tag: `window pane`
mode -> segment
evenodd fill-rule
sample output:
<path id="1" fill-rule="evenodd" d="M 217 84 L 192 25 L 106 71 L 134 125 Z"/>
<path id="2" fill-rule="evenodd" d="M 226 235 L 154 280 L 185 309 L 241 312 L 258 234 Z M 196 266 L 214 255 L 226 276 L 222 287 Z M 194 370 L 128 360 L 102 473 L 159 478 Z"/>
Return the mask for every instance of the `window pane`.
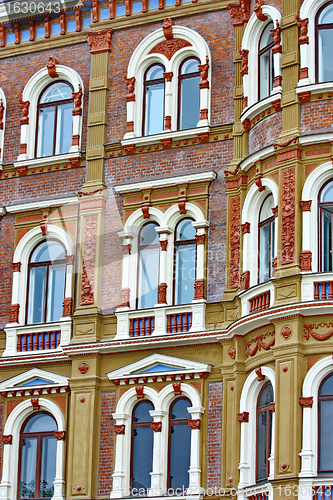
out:
<path id="1" fill-rule="evenodd" d="M 158 243 L 158 234 L 155 229 L 158 226 L 155 224 L 151 224 L 151 223 L 146 225 L 141 229 L 140 236 L 140 245 L 150 245 L 148 244 Z"/>
<path id="2" fill-rule="evenodd" d="M 189 476 L 188 472 L 190 464 L 190 453 L 191 431 L 190 427 L 186 424 L 171 425 L 170 448 L 170 487 L 174 489 L 179 488 L 188 488 L 189 484 Z"/>
<path id="3" fill-rule="evenodd" d="M 66 264 L 51 266 L 49 268 L 48 294 L 47 303 L 47 321 L 55 321 L 59 320 L 62 315 L 62 305 L 64 297 L 65 281 L 65 276 Z"/>
<path id="4" fill-rule="evenodd" d="M 153 451 L 153 430 L 149 427 L 139 427 L 133 429 L 133 448 L 132 453 L 133 453 L 132 476 L 132 489 L 138 489 L 142 488 L 146 489 L 150 488 L 151 484 L 152 461 Z"/>
<path id="5" fill-rule="evenodd" d="M 333 395 L 333 375 L 330 376 L 330 377 L 326 379 L 326 380 L 322 386 L 320 393 L 320 395 Z"/>
<path id="6" fill-rule="evenodd" d="M 270 240 L 271 246 L 270 258 L 271 268 L 270 272 L 271 272 L 270 276 L 273 276 L 273 270 L 274 272 L 273 265 L 273 260 L 275 253 L 275 222 L 274 220 L 270 223 L 271 231 L 271 236 Z"/>
<path id="7" fill-rule="evenodd" d="M 139 295 L 138 300 L 139 308 L 144 308 L 153 307 L 157 302 L 158 275 L 159 257 L 159 248 L 148 248 L 140 251 L 140 261 L 139 284 Z"/>
<path id="8" fill-rule="evenodd" d="M 147 84 L 146 89 L 145 130 L 145 135 L 148 135 L 160 133 L 163 129 L 164 109 L 164 83 L 148 85 Z"/>
<path id="9" fill-rule="evenodd" d="M 319 17 L 318 23 L 321 24 L 326 24 L 333 23 L 333 5 L 331 4 L 330 4 L 322 11 Z"/>
<path id="10" fill-rule="evenodd" d="M 181 91 L 180 114 L 180 129 L 186 129 L 196 127 L 199 120 L 199 85 L 200 77 L 195 77 L 191 78 L 181 79 Z"/>
<path id="11" fill-rule="evenodd" d="M 332 420 L 333 404 L 333 400 L 329 400 L 327 401 L 321 401 L 320 404 L 320 464 L 319 466 L 320 470 L 326 470 L 333 471 L 333 456 L 332 452 L 333 446 L 333 429 Z"/>
<path id="12" fill-rule="evenodd" d="M 259 60 L 260 68 L 260 100 L 270 95 L 273 83 L 274 78 L 273 63 L 273 59 L 271 50 L 268 50 L 261 55 Z"/>
<path id="13" fill-rule="evenodd" d="M 55 478 L 56 470 L 56 454 L 57 440 L 52 436 L 46 436 L 42 438 L 41 472 L 40 479 L 40 498 L 50 498 L 53 496 L 54 488 L 53 482 Z"/>
<path id="14" fill-rule="evenodd" d="M 67 84 L 63 82 L 57 82 L 46 89 L 42 95 L 40 100 L 40 104 L 70 99 L 72 98 L 72 91 L 71 87 Z"/>
<path id="15" fill-rule="evenodd" d="M 318 78 L 319 82 L 325 82 L 333 80 L 333 67 L 331 63 L 331 54 L 333 43 L 333 29 L 325 29 L 323 30 L 319 30 L 318 35 Z"/>
<path id="16" fill-rule="evenodd" d="M 37 150 L 37 157 L 48 156 L 53 155 L 54 128 L 55 122 L 55 108 L 53 106 L 40 109 L 39 110 L 38 127 Z"/>
<path id="17" fill-rule="evenodd" d="M 62 245 L 55 241 L 45 241 L 36 248 L 31 258 L 31 262 L 35 263 L 36 262 L 46 262 L 63 259 L 65 258 L 65 251 Z"/>
<path id="18" fill-rule="evenodd" d="M 195 239 L 195 237 L 196 231 L 192 224 L 192 221 L 188 219 L 184 219 L 184 220 L 180 222 L 177 226 L 176 235 L 176 241 L 183 240 Z"/>
<path id="19" fill-rule="evenodd" d="M 270 403 L 274 401 L 273 391 L 272 386 L 273 385 L 269 384 L 262 390 L 258 404 L 259 409 L 260 408 L 264 406 L 266 406 Z"/>
<path id="20" fill-rule="evenodd" d="M 263 32 L 261 37 L 260 42 L 259 50 L 261 50 L 274 41 L 274 40 L 270 33 L 270 30 L 274 29 L 274 26 L 272 22 L 268 24 Z"/>
<path id="21" fill-rule="evenodd" d="M 321 223 L 322 237 L 321 235 L 322 241 L 322 271 L 325 272 L 332 271 L 332 213 L 326 209 L 321 209 Z"/>
<path id="22" fill-rule="evenodd" d="M 187 409 L 187 408 L 191 407 L 191 403 L 188 401 L 184 399 L 180 399 L 175 402 L 172 407 L 171 415 L 171 419 L 189 419 L 190 415 Z"/>
<path id="23" fill-rule="evenodd" d="M 273 209 L 274 200 L 272 195 L 269 195 L 264 202 L 260 210 L 259 222 L 262 222 L 269 218 L 272 218 L 273 216 L 272 207 Z"/>
<path id="24" fill-rule="evenodd" d="M 141 422 L 151 422 L 154 420 L 153 419 L 150 415 L 149 411 L 154 409 L 152 404 L 149 402 L 141 402 L 136 408 L 134 412 L 133 419 L 134 423 Z"/>
<path id="25" fill-rule="evenodd" d="M 20 485 L 20 498 L 34 498 L 35 496 L 36 465 L 37 451 L 37 437 L 30 438 L 22 438 L 21 457 Z"/>
<path id="26" fill-rule="evenodd" d="M 57 425 L 54 419 L 50 415 L 39 413 L 30 418 L 26 424 L 24 428 L 23 433 L 45 432 L 49 432 L 57 430 Z"/>
<path id="27" fill-rule="evenodd" d="M 57 124 L 56 141 L 56 145 L 55 154 L 60 154 L 68 152 L 70 149 L 72 141 L 72 122 L 73 114 L 72 116 L 73 105 L 72 103 L 69 103 L 58 106 Z"/>
<path id="28" fill-rule="evenodd" d="M 157 65 L 153 66 L 147 71 L 146 77 L 146 81 L 161 79 L 165 77 L 163 75 L 164 69 L 162 66 Z"/>
<path id="29" fill-rule="evenodd" d="M 333 182 L 331 182 L 325 186 L 321 193 L 320 200 L 322 202 L 333 202 Z"/>
<path id="30" fill-rule="evenodd" d="M 188 74 L 196 72 L 198 72 L 198 61 L 195 59 L 187 59 L 183 64 L 181 70 L 181 74 Z"/>
<path id="31" fill-rule="evenodd" d="M 257 447 L 257 479 L 258 481 L 266 478 L 267 454 L 267 412 L 265 411 L 261 413 L 258 413 L 258 424 Z"/>
<path id="32" fill-rule="evenodd" d="M 44 322 L 45 300 L 46 284 L 46 280 L 47 266 L 42 266 L 40 267 L 35 267 L 30 269 L 29 295 L 28 310 L 28 323 L 39 323 Z"/>
<path id="33" fill-rule="evenodd" d="M 268 280 L 270 276 L 269 275 L 270 262 L 269 261 L 269 231 L 270 225 L 269 223 L 259 228 L 259 234 L 260 241 L 259 250 L 259 282 L 261 283 Z"/>
<path id="34" fill-rule="evenodd" d="M 194 294 L 195 268 L 196 248 L 196 244 L 180 246 L 176 247 L 176 271 L 175 294 L 175 304 L 184 304 L 189 303 L 193 300 Z"/>

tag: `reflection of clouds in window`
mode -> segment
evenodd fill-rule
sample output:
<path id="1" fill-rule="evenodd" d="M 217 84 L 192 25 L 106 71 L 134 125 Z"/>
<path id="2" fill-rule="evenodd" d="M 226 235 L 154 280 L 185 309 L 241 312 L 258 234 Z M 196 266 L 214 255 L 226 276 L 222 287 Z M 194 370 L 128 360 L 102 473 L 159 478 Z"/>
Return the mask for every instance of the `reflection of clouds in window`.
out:
<path id="1" fill-rule="evenodd" d="M 176 252 L 175 257 L 176 260 L 175 265 L 175 304 L 184 304 L 189 303 L 193 300 L 194 294 L 195 269 L 196 259 L 196 244 L 195 235 L 196 231 L 192 224 L 192 219 L 184 219 L 178 223 L 175 233 L 175 248 Z"/>
<path id="2" fill-rule="evenodd" d="M 267 25 L 262 34 L 260 39 L 259 46 L 259 83 L 260 81 L 259 90 L 259 99 L 262 99 L 270 95 L 271 91 L 273 87 L 274 79 L 274 68 L 272 48 L 274 44 L 274 40 L 269 31 L 275 28 L 272 22 Z"/>
<path id="3" fill-rule="evenodd" d="M 158 279 L 159 261 L 159 250 L 158 235 L 155 229 L 158 225 L 154 223 L 149 223 L 141 228 L 139 239 L 139 275 L 138 298 L 138 308 L 144 308 L 153 307 L 157 302 Z"/>

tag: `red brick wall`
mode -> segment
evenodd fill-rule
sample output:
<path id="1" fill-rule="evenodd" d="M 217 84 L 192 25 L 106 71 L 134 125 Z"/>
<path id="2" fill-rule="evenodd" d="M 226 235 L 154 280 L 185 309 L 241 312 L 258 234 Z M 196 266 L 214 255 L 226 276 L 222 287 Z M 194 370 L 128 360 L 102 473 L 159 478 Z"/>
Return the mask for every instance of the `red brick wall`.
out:
<path id="1" fill-rule="evenodd" d="M 208 384 L 208 401 L 207 444 L 207 488 L 221 488 L 221 457 L 222 435 L 222 399 L 223 391 L 222 393 L 223 383 L 221 382 L 213 382 Z"/>
<path id="2" fill-rule="evenodd" d="M 9 309 L 11 304 L 12 284 L 12 274 L 13 276 L 12 266 L 14 246 L 14 216 L 7 214 L 0 223 L 0 278 L 1 286 L 0 329 L 3 329 L 8 320 Z"/>
<path id="3" fill-rule="evenodd" d="M 265 118 L 260 121 L 255 125 L 251 129 L 249 133 L 249 155 L 265 147 L 273 144 L 276 140 L 278 136 L 282 131 L 282 112 L 277 112 L 272 115 Z"/>
<path id="4" fill-rule="evenodd" d="M 110 392 L 108 393 L 102 393 L 101 417 L 100 432 L 99 471 L 99 480 L 98 495 L 110 495 L 112 484 L 113 463 L 114 451 L 114 433 L 113 429 L 114 423 L 112 414 L 115 410 L 115 392 Z"/>
<path id="5" fill-rule="evenodd" d="M 301 104 L 301 126 L 302 132 L 321 129 L 322 128 L 327 128 L 332 129 L 333 117 L 333 100 L 325 100 L 321 101 L 317 101 L 308 103 Z"/>
<path id="6" fill-rule="evenodd" d="M 3 433 L 3 422 L 4 408 L 4 404 L 0 404 L 0 433 L 1 437 Z M 1 479 L 2 477 L 2 446 L 0 446 L 0 471 Z"/>

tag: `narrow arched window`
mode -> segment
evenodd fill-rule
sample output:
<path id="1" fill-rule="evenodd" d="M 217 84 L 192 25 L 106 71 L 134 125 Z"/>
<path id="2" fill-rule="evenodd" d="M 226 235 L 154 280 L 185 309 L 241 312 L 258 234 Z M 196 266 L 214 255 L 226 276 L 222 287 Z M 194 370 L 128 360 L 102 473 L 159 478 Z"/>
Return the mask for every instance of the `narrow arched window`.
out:
<path id="1" fill-rule="evenodd" d="M 194 294 L 195 271 L 196 265 L 196 241 L 195 237 L 196 231 L 192 224 L 192 219 L 183 219 L 177 224 L 175 232 L 175 240 L 174 244 L 175 248 L 175 275 L 174 298 L 174 304 L 184 304 L 189 303 L 193 300 Z"/>
<path id="2" fill-rule="evenodd" d="M 143 135 L 147 135 L 156 134 L 162 132 L 164 128 L 164 105 L 165 79 L 163 75 L 166 69 L 162 65 L 156 64 L 146 70 L 144 81 L 144 106 Z"/>
<path id="3" fill-rule="evenodd" d="M 333 2 L 324 5 L 318 12 L 316 18 L 316 82 L 322 82 L 333 81 L 332 57 L 331 52 L 333 44 Z"/>
<path id="4" fill-rule="evenodd" d="M 64 298 L 66 264 L 65 257 L 66 253 L 64 248 L 58 241 L 48 240 L 41 243 L 35 248 L 30 257 L 28 268 L 28 299 L 27 316 L 26 321 L 28 324 L 54 321 L 58 321 L 62 315 L 62 305 Z"/>
<path id="5" fill-rule="evenodd" d="M 258 88 L 259 92 L 259 100 L 269 96 L 273 87 L 274 79 L 274 71 L 273 56 L 272 49 L 274 45 L 274 40 L 269 31 L 275 28 L 272 22 L 267 25 L 262 34 L 260 38 L 258 51 L 259 65 L 259 84 Z"/>
<path id="6" fill-rule="evenodd" d="M 318 444 L 319 442 L 318 451 L 318 471 L 322 472 L 333 473 L 333 456 L 332 452 L 333 444 L 333 427 L 332 422 L 333 400 L 333 374 L 331 373 L 321 383 L 318 396 L 318 409 L 319 413 L 318 418 Z"/>
<path id="7" fill-rule="evenodd" d="M 191 436 L 191 429 L 188 424 L 190 417 L 187 408 L 192 406 L 190 401 L 186 398 L 179 398 L 173 402 L 170 408 L 169 421 L 170 430 L 169 445 L 169 467 L 168 488 L 172 488 L 174 490 L 178 488 L 185 489 L 189 487 L 189 476 L 190 458 Z"/>
<path id="8" fill-rule="evenodd" d="M 259 214 L 258 229 L 259 234 L 258 237 L 258 260 L 259 264 L 258 269 L 258 277 L 259 283 L 265 282 L 271 278 L 273 274 L 274 241 L 275 237 L 275 219 L 272 210 L 274 203 L 273 197 L 270 193 L 266 198 L 261 206 Z"/>
<path id="9" fill-rule="evenodd" d="M 154 433 L 151 427 L 153 419 L 150 415 L 149 411 L 154 409 L 153 404 L 149 401 L 142 401 L 134 407 L 132 415 L 132 448 L 131 471 L 131 484 L 130 486 L 132 491 L 143 490 L 148 490 L 151 485 L 151 479 L 153 452 L 153 435 Z"/>
<path id="10" fill-rule="evenodd" d="M 269 474 L 269 459 L 271 452 L 272 428 L 272 412 L 268 405 L 274 401 L 273 389 L 271 384 L 269 381 L 261 390 L 258 397 L 257 406 L 257 441 L 256 452 L 257 450 L 256 463 L 257 468 L 256 477 L 257 482 L 266 480 Z"/>
<path id="11" fill-rule="evenodd" d="M 142 227 L 139 236 L 139 269 L 138 292 L 138 309 L 153 307 L 157 302 L 158 279 L 159 273 L 159 238 L 155 229 L 158 225 L 155 223 L 148 223 Z"/>
<path id="12" fill-rule="evenodd" d="M 55 155 L 69 152 L 72 142 L 72 119 L 73 101 L 72 94 L 73 90 L 72 86 L 64 82 L 57 82 L 50 85 L 44 90 L 39 99 L 37 113 L 38 119 L 38 123 L 36 139 L 36 151 L 35 156 L 39 157 Z"/>
<path id="13" fill-rule="evenodd" d="M 40 412 L 29 418 L 23 425 L 20 437 L 20 454 L 19 461 L 20 465 L 19 472 L 19 490 L 18 499 L 34 499 L 49 498 L 53 497 L 54 491 L 54 487 L 53 483 L 56 475 L 56 455 L 57 441 L 53 434 L 57 429 L 57 425 L 53 417 L 49 414 Z"/>
<path id="14" fill-rule="evenodd" d="M 184 60 L 180 66 L 179 71 L 178 105 L 178 123 L 177 128 L 180 130 L 196 127 L 199 120 L 199 91 L 200 73 L 198 68 L 199 60 L 193 57 Z"/>
<path id="15" fill-rule="evenodd" d="M 328 272 L 333 270 L 332 226 L 333 218 L 333 181 L 331 180 L 323 186 L 319 193 L 319 216 L 320 238 L 320 272 Z"/>

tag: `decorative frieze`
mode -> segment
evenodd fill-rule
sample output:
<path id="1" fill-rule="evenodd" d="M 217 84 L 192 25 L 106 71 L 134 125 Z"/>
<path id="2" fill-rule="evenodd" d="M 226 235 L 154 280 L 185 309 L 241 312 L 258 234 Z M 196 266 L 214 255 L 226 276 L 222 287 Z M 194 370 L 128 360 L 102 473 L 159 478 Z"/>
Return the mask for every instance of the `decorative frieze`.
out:
<path id="1" fill-rule="evenodd" d="M 230 288 L 237 288 L 239 285 L 239 268 L 240 246 L 240 210 L 241 206 L 240 197 L 231 198 L 230 205 L 230 242 L 229 265 L 229 284 Z"/>
<path id="2" fill-rule="evenodd" d="M 246 343 L 246 357 L 253 356 L 259 351 L 262 349 L 267 351 L 268 350 L 275 344 L 275 332 L 271 331 L 273 332 L 268 332 L 264 334 L 262 334 L 252 339 Z M 267 343 L 263 341 L 270 337 L 273 337 Z"/>
<path id="3" fill-rule="evenodd" d="M 282 241 L 281 264 L 286 264 L 294 262 L 295 258 L 295 168 L 284 169 L 282 175 L 282 215 L 281 219 L 282 227 L 281 231 L 282 235 Z"/>

